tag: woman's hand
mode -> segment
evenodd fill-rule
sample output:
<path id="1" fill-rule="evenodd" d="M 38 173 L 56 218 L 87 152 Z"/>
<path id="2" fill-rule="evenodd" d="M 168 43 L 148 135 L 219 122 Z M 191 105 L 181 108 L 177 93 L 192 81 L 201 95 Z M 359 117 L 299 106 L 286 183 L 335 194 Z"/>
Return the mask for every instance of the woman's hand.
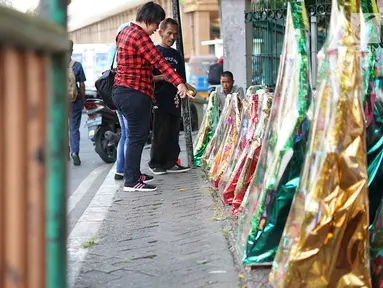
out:
<path id="1" fill-rule="evenodd" d="M 197 93 L 196 89 L 192 86 L 190 84 L 186 83 L 186 85 L 188 89 L 189 93 L 188 91 L 188 96 L 192 98 L 194 98 L 195 97 Z"/>
<path id="2" fill-rule="evenodd" d="M 177 87 L 178 91 L 178 95 L 182 98 L 185 98 L 187 95 L 188 88 L 187 87 L 183 82 L 181 85 L 180 83 Z"/>

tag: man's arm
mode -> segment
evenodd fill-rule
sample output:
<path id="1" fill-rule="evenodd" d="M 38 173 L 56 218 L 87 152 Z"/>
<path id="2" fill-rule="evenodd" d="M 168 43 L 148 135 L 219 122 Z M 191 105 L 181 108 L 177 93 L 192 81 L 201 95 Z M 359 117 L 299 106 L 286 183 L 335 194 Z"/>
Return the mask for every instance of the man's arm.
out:
<path id="1" fill-rule="evenodd" d="M 244 98 L 244 91 L 242 87 L 240 87 L 238 88 L 238 92 L 239 94 L 241 99 L 243 100 Z"/>
<path id="2" fill-rule="evenodd" d="M 83 104 L 85 101 L 85 84 L 84 82 L 80 82 L 80 94 Z"/>
<path id="3" fill-rule="evenodd" d="M 76 76 L 77 79 L 75 80 L 79 83 L 80 91 L 80 96 L 82 100 L 83 104 L 85 101 L 85 83 L 86 79 L 84 71 L 82 66 L 81 63 L 77 62 L 79 66 L 79 68 L 78 72 Z"/>

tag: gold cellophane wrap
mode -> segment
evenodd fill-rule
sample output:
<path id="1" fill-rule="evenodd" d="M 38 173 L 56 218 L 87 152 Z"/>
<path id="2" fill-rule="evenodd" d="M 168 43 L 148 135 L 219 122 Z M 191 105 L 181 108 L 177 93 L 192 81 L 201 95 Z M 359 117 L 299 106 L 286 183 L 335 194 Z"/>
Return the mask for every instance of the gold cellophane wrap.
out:
<path id="1" fill-rule="evenodd" d="M 298 288 L 298 287 L 321 288 L 371 287 L 370 273 L 368 257 L 368 204 L 365 121 L 361 102 L 359 65 L 360 57 L 355 44 L 356 31 L 352 31 L 351 14 L 355 17 L 357 10 L 356 1 L 333 0 L 331 20 L 337 22 L 328 33 L 332 39 L 325 53 L 329 64 L 328 70 L 323 79 L 318 79 L 314 113 L 307 153 L 299 187 L 295 196 L 272 269 L 270 280 L 275 287 Z"/>
<path id="2" fill-rule="evenodd" d="M 207 147 L 205 152 L 201 158 L 201 166 L 207 173 L 208 171 L 209 178 L 213 176 L 210 172 L 214 163 L 216 162 L 220 162 L 220 158 L 222 157 L 222 152 L 224 152 L 222 148 L 227 142 L 227 140 L 231 141 L 235 141 L 237 137 L 240 123 L 241 119 L 241 110 L 242 104 L 238 94 L 235 93 L 227 95 L 226 101 L 216 129 L 214 134 L 212 138 Z M 234 133 L 236 135 L 230 135 L 230 133 Z"/>

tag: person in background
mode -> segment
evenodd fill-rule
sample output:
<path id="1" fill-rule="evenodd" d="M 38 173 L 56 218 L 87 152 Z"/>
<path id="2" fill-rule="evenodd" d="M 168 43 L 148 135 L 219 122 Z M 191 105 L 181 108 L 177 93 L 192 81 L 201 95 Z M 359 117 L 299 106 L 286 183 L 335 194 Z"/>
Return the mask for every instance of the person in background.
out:
<path id="1" fill-rule="evenodd" d="M 71 157 L 75 166 L 81 165 L 81 162 L 79 154 L 80 150 L 80 128 L 83 106 L 84 108 L 85 96 L 85 83 L 86 79 L 82 64 L 76 61 L 73 65 L 72 69 L 76 79 L 78 94 L 76 100 L 72 103 L 72 107 L 70 109 L 69 121 L 70 135 L 70 149 Z M 74 43 L 70 40 L 71 49 L 73 55 L 73 47 Z"/>
<path id="2" fill-rule="evenodd" d="M 125 158 L 128 140 L 128 128 L 127 121 L 120 110 L 117 110 L 116 113 L 117 113 L 121 129 L 121 135 L 117 149 L 116 172 L 114 176 L 115 180 L 124 180 L 125 162 Z M 116 45 L 114 42 L 109 55 L 110 63 L 111 67 L 113 63 L 113 68 L 116 68 L 117 65 L 116 60 Z M 117 30 L 117 35 L 125 28 L 130 25 L 130 21 L 121 25 Z"/>
<path id="3" fill-rule="evenodd" d="M 170 83 L 177 87 L 178 93 L 182 98 L 187 97 L 188 89 L 183 80 L 171 67 L 154 45 L 150 37 L 158 28 L 161 21 L 165 19 L 165 11 L 160 5 L 151 1 L 146 3 L 137 10 L 136 22 L 131 24 L 120 32 L 116 37 L 117 55 L 117 65 L 112 98 L 115 105 L 123 114 L 127 120 L 128 124 L 128 142 L 125 160 L 124 187 L 124 191 L 156 191 L 157 187 L 146 183 L 154 179 L 149 175 L 142 174 L 140 170 L 141 157 L 144 146 L 148 136 L 150 117 L 151 103 L 154 97 L 153 84 L 153 71 L 154 67 L 158 69 Z"/>
<path id="4" fill-rule="evenodd" d="M 229 71 L 225 71 L 222 73 L 221 80 L 221 84 L 217 89 L 218 102 L 219 108 L 219 112 L 221 113 L 224 107 L 226 98 L 228 94 L 237 93 L 238 93 L 241 99 L 244 99 L 244 92 L 243 88 L 236 85 L 234 85 L 234 79 L 233 74 Z"/>
<path id="5" fill-rule="evenodd" d="M 216 63 L 211 65 L 209 68 L 208 75 L 208 81 L 209 85 L 219 85 L 220 83 L 220 78 L 223 72 L 223 57 L 220 57 Z"/>
<path id="6" fill-rule="evenodd" d="M 189 171 L 190 167 L 184 167 L 177 163 L 180 151 L 179 140 L 181 113 L 181 105 L 177 90 L 171 83 L 167 82 L 166 77 L 158 70 L 154 69 L 154 76 L 155 88 L 154 92 L 156 104 L 154 111 L 153 135 L 151 149 L 151 158 L 149 163 L 149 167 L 152 173 L 156 175 L 160 175 L 168 173 L 179 173 Z M 157 48 L 176 72 L 186 81 L 185 65 L 183 59 L 179 52 L 171 47 L 177 39 L 179 26 L 176 20 L 168 18 L 160 23 L 159 35 L 161 36 L 161 44 L 156 46 Z"/>

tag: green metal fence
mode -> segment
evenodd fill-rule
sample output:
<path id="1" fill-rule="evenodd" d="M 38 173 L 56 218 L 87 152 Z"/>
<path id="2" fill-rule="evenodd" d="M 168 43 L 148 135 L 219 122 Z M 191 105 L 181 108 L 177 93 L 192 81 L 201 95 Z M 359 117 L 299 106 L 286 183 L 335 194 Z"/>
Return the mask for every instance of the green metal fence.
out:
<path id="1" fill-rule="evenodd" d="M 285 24 L 285 19 L 287 12 L 287 5 L 288 1 L 282 0 L 278 1 L 254 1 L 251 11 L 245 12 L 245 23 L 253 23 L 252 36 L 253 34 L 252 55 L 252 85 L 263 84 L 274 87 L 276 83 L 281 52 L 283 43 Z M 311 0 L 305 1 L 308 13 L 312 35 L 316 35 L 316 43 L 311 43 L 311 49 L 315 52 L 321 48 L 325 39 L 331 10 L 331 3 L 327 0 Z"/>

